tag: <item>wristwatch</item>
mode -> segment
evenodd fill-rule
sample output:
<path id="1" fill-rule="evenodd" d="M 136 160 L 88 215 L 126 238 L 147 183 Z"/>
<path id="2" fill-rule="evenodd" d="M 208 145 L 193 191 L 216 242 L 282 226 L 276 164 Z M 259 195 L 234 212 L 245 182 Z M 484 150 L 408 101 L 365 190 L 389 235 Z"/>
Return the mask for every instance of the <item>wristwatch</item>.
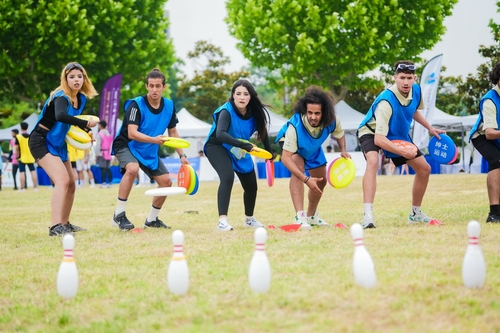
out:
<path id="1" fill-rule="evenodd" d="M 179 154 L 179 158 L 181 159 L 183 157 L 187 158 L 187 155 L 185 154 Z"/>

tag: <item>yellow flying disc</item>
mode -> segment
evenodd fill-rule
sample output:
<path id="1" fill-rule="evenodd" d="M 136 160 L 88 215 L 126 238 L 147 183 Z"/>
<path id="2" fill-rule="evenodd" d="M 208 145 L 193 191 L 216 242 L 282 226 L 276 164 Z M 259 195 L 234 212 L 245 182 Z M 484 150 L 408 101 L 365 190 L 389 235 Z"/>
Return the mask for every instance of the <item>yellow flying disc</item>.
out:
<path id="1" fill-rule="evenodd" d="M 354 163 L 351 159 L 347 159 L 340 157 L 333 161 L 328 168 L 327 177 L 328 182 L 335 188 L 343 188 L 349 185 L 353 180 L 356 173 L 356 168 Z"/>
<path id="2" fill-rule="evenodd" d="M 170 147 L 177 148 L 189 148 L 190 146 L 190 142 L 186 140 L 180 138 L 174 137 L 165 137 L 163 138 L 167 141 L 164 141 L 163 145 Z"/>
<path id="3" fill-rule="evenodd" d="M 81 143 L 87 143 L 91 141 L 91 138 L 89 134 L 80 128 L 76 126 L 71 126 L 69 131 L 68 131 L 67 135 L 76 141 L 80 142 Z"/>
<path id="4" fill-rule="evenodd" d="M 248 152 L 246 150 L 245 152 L 256 157 L 264 159 L 270 159 L 272 158 L 272 154 L 266 150 L 258 147 L 254 145 L 252 150 Z M 242 139 L 238 139 L 243 142 L 252 144 L 250 141 Z"/>
<path id="5" fill-rule="evenodd" d="M 189 185 L 187 189 L 186 194 L 191 194 L 194 190 L 196 183 L 196 181 L 197 175 L 194 169 L 191 165 L 187 165 L 190 175 L 190 180 Z"/>
<path id="6" fill-rule="evenodd" d="M 86 150 L 91 148 L 92 146 L 92 142 L 82 143 L 75 140 L 68 135 L 67 134 L 65 139 L 66 143 L 72 146 L 77 149 L 82 150 Z"/>
<path id="7" fill-rule="evenodd" d="M 96 116 L 92 115 L 78 115 L 74 117 L 81 119 L 88 121 L 89 121 L 91 117 L 92 118 L 98 122 L 101 120 Z"/>

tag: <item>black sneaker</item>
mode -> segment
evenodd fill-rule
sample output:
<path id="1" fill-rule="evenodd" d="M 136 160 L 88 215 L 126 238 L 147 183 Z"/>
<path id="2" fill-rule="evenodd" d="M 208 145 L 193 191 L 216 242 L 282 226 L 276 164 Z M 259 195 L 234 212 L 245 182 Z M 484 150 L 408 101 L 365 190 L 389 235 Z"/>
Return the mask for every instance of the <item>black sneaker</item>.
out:
<path id="1" fill-rule="evenodd" d="M 498 213 L 489 213 L 487 218 L 486 221 L 487 223 L 491 222 L 492 223 L 500 223 L 500 214 Z"/>
<path id="2" fill-rule="evenodd" d="M 85 229 L 75 225 L 73 225 L 68 221 L 66 225 L 66 228 L 72 232 L 85 231 L 87 230 Z"/>
<path id="3" fill-rule="evenodd" d="M 62 236 L 66 234 L 66 233 L 70 233 L 72 232 L 63 225 L 60 223 L 49 228 L 49 236 Z"/>
<path id="4" fill-rule="evenodd" d="M 162 221 L 157 218 L 156 219 L 156 220 L 148 223 L 147 218 L 144 225 L 144 228 L 162 228 L 171 229 L 171 227 L 166 225 Z"/>
<path id="5" fill-rule="evenodd" d="M 132 229 L 135 227 L 134 226 L 127 218 L 124 211 L 121 213 L 113 217 L 112 224 L 112 225 L 117 227 L 121 230 L 127 231 Z"/>

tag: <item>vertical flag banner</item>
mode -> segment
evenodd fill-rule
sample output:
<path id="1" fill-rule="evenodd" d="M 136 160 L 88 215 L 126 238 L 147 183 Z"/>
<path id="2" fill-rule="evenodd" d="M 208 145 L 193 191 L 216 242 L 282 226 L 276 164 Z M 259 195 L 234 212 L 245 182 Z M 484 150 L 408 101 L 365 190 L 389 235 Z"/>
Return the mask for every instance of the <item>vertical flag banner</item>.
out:
<path id="1" fill-rule="evenodd" d="M 107 128 L 110 134 L 114 137 L 117 131 L 116 125 L 119 112 L 121 83 L 122 79 L 122 74 L 117 74 L 108 79 L 105 84 L 101 92 L 100 110 L 99 115 L 100 120 L 105 120 L 107 123 Z"/>
<path id="2" fill-rule="evenodd" d="M 425 66 L 422 73 L 420 83 L 424 105 L 424 109 L 421 112 L 425 119 L 430 123 L 432 123 L 435 108 L 437 91 L 440 75 L 442 60 L 442 54 L 431 59 Z M 419 149 L 427 149 L 429 141 L 429 135 L 428 130 L 418 123 L 415 122 L 413 132 L 413 141 Z"/>

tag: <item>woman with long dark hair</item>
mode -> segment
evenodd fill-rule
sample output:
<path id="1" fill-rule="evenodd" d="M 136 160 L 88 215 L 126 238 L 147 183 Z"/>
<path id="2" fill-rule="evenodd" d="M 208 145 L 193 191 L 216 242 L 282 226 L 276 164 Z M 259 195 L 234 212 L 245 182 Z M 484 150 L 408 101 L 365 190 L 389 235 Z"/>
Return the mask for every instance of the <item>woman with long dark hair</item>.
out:
<path id="1" fill-rule="evenodd" d="M 265 105 L 261 102 L 255 89 L 248 80 L 240 79 L 233 85 L 229 100 L 213 112 L 213 124 L 204 147 L 205 154 L 220 178 L 220 183 L 217 196 L 219 217 L 217 229 L 223 231 L 229 231 L 234 229 L 229 223 L 227 216 L 234 179 L 234 172 L 238 176 L 244 191 L 243 197 L 245 210 L 245 227 L 256 228 L 264 226 L 253 216 L 257 193 L 257 180 L 252 158 L 247 152 L 254 150 L 254 144 L 240 140 L 248 140 L 257 131 L 257 137 L 264 145 L 266 150 L 271 151 L 271 146 L 268 138 L 267 127 L 269 116 Z"/>

